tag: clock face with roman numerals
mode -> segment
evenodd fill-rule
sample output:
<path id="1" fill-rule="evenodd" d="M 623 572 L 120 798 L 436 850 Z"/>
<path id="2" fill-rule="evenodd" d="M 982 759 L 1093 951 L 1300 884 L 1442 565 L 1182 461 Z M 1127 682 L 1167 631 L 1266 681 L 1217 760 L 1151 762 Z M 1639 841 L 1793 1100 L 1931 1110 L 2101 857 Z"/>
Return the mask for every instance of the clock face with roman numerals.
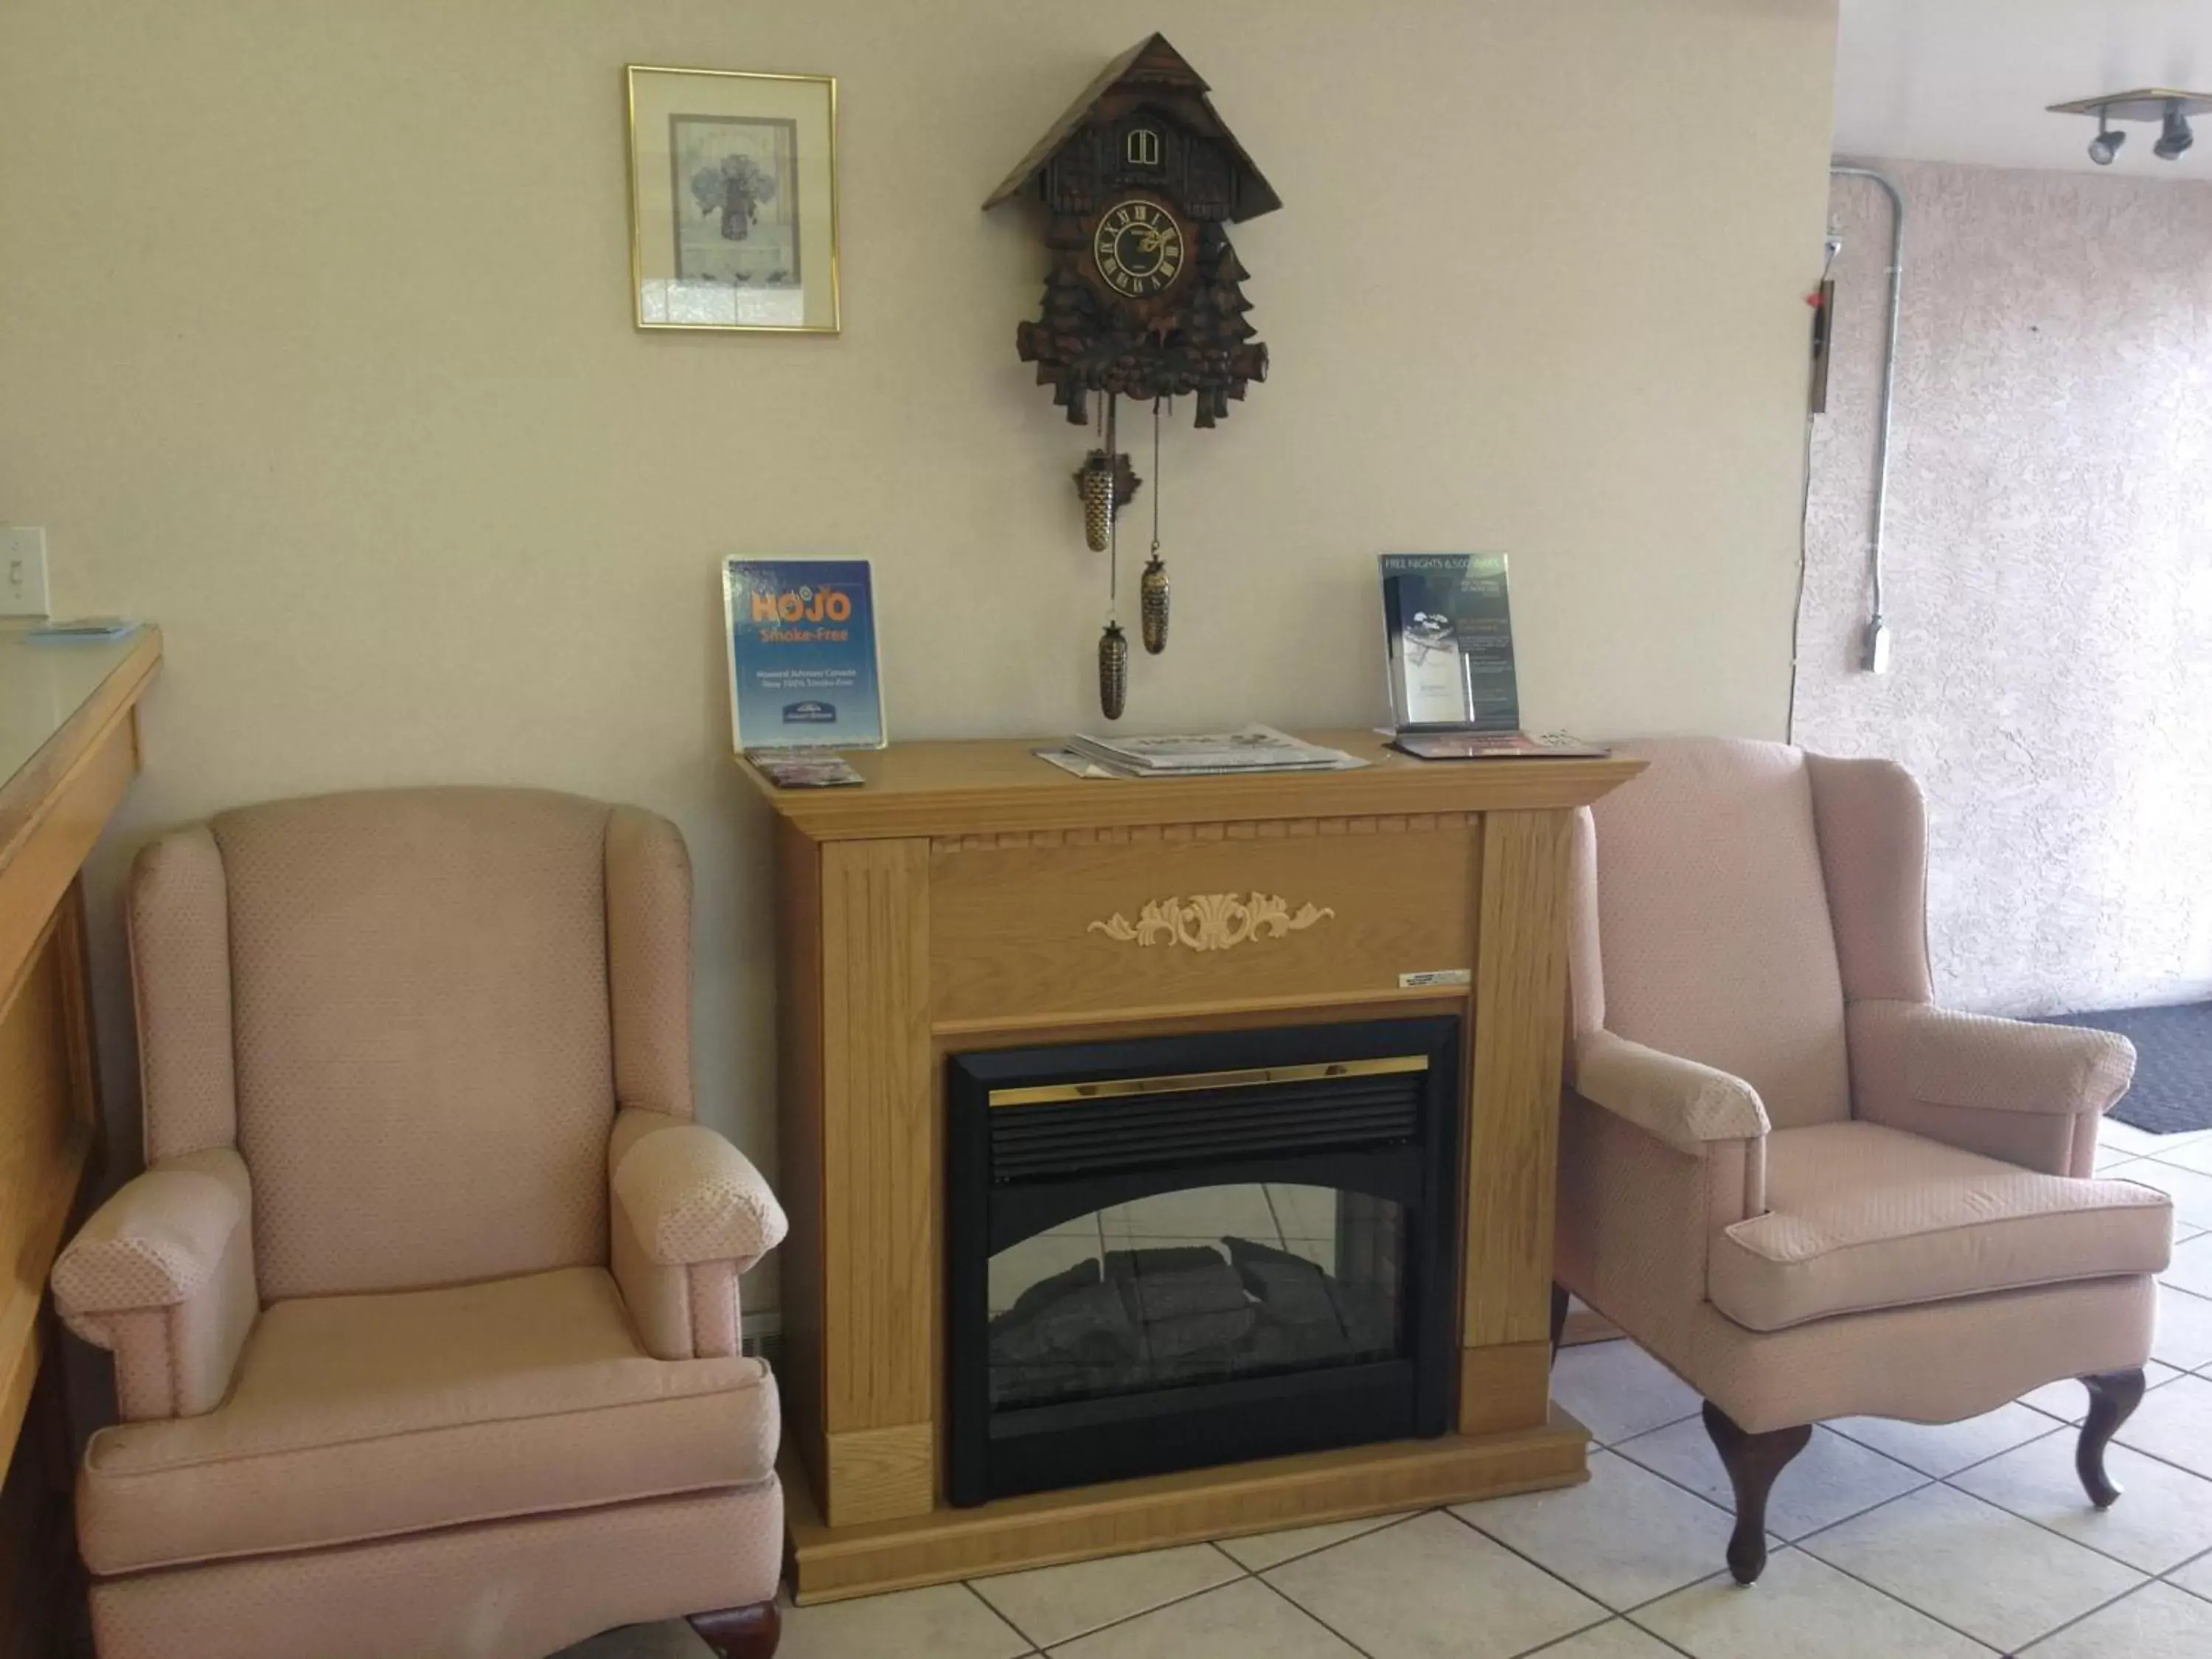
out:
<path id="1" fill-rule="evenodd" d="M 1099 278 L 1115 293 L 1132 299 L 1147 299 L 1164 293 L 1176 283 L 1186 264 L 1187 248 L 1183 229 L 1170 210 L 1153 200 L 1134 197 L 1110 205 L 1099 219 L 1092 238 L 1093 255 Z"/>

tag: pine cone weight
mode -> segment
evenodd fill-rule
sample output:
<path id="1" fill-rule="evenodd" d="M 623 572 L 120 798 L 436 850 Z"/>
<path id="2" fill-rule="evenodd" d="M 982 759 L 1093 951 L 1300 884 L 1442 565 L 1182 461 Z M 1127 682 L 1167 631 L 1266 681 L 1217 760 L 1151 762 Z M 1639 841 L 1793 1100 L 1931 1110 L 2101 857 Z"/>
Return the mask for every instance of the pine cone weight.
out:
<path id="1" fill-rule="evenodd" d="M 1084 507 L 1085 538 L 1090 550 L 1103 553 L 1109 548 L 1115 505 L 1115 470 L 1113 459 L 1102 448 L 1091 451 L 1075 476 Z"/>
<path id="2" fill-rule="evenodd" d="M 1125 712 L 1129 662 L 1127 641 L 1118 623 L 1109 623 L 1101 636 L 1098 650 L 1098 679 L 1101 709 L 1106 720 L 1118 720 Z"/>
<path id="3" fill-rule="evenodd" d="M 1146 565 L 1141 580 L 1141 634 L 1146 653 L 1156 655 L 1164 653 L 1168 639 L 1170 612 L 1170 583 L 1161 556 L 1155 552 Z"/>

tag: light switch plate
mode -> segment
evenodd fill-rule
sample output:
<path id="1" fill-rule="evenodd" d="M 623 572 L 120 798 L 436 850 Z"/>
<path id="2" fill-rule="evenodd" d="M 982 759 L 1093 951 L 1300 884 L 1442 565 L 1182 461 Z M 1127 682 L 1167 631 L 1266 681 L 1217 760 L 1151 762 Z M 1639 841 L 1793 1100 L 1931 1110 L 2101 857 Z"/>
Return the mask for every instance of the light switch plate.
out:
<path id="1" fill-rule="evenodd" d="M 48 617 L 51 613 L 45 531 L 41 526 L 0 526 L 0 617 Z"/>

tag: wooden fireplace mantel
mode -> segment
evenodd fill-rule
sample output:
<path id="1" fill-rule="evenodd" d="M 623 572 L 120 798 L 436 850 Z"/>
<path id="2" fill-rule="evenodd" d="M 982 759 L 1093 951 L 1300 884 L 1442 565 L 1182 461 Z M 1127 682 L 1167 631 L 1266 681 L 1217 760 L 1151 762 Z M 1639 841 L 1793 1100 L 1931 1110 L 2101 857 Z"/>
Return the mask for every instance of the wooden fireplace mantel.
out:
<path id="1" fill-rule="evenodd" d="M 1371 732 L 1309 734 L 1374 763 L 1350 773 L 1151 781 L 1077 779 L 1033 757 L 1036 740 L 915 743 L 849 757 L 867 781 L 862 788 L 780 791 L 746 765 L 777 816 L 781 1188 L 793 1227 L 782 1251 L 787 1494 L 798 1599 L 814 1601 L 1146 1547 L 1570 1483 L 1585 1477 L 1583 1431 L 1548 1401 L 1548 1317 L 1557 1113 L 1565 1017 L 1570 815 L 1642 769 L 1627 759 L 1423 763 L 1388 750 Z M 951 1509 L 943 1503 L 944 1058 L 953 1052 L 1097 1037 L 1359 1018 L 1398 1013 L 1456 1013 L 1467 1032 L 1456 1426 L 1448 1435 L 1192 1471 Z"/>

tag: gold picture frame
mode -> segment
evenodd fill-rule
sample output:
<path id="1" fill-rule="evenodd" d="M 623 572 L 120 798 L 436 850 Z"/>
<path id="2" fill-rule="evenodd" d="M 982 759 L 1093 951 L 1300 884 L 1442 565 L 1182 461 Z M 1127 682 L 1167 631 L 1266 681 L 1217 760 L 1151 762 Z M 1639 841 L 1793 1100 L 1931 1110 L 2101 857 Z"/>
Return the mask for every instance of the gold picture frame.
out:
<path id="1" fill-rule="evenodd" d="M 842 330 L 836 144 L 836 82 L 834 76 L 626 65 L 632 298 L 635 322 L 641 330 L 835 334 Z"/>

